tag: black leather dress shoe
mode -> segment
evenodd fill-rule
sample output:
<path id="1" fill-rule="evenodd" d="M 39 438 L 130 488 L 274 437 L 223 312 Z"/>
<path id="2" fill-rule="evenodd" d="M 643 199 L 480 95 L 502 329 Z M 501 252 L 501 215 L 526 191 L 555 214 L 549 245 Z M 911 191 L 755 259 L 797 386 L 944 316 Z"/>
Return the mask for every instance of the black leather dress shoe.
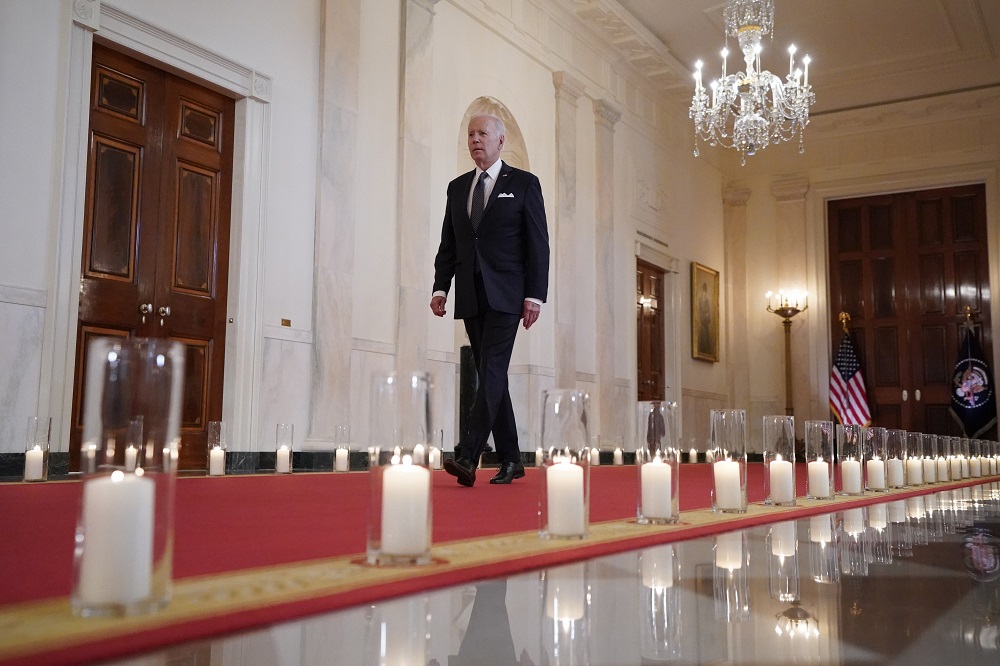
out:
<path id="1" fill-rule="evenodd" d="M 449 459 L 444 462 L 443 466 L 446 472 L 457 478 L 459 484 L 468 487 L 474 486 L 476 475 L 476 467 L 471 460 L 465 457 L 460 457 L 453 459 Z"/>
<path id="2" fill-rule="evenodd" d="M 523 464 L 519 462 L 503 462 L 496 475 L 490 480 L 490 484 L 510 484 L 514 479 L 523 478 L 525 475 L 525 470 Z"/>

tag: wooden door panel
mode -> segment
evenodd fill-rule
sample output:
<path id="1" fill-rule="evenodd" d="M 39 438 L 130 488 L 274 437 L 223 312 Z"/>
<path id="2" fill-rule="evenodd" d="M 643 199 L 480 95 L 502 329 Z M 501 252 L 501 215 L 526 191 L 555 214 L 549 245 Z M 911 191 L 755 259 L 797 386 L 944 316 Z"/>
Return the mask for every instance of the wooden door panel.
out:
<path id="1" fill-rule="evenodd" d="M 638 400 L 663 400 L 665 387 L 664 372 L 665 351 L 664 346 L 664 316 L 661 308 L 663 284 L 663 272 L 651 264 L 637 260 L 636 275 L 637 301 L 637 388 Z"/>
<path id="2" fill-rule="evenodd" d="M 221 419 L 227 298 L 230 209 L 235 106 L 233 100 L 95 42 L 91 86 L 91 151 L 88 168 L 77 370 L 74 391 L 80 390 L 86 342 L 98 333 L 170 338 L 185 343 L 187 361 L 180 465 L 182 469 L 204 469 L 206 422 Z M 76 398 L 70 449 L 78 454 L 81 418 Z M 139 306 L 148 304 L 153 310 L 143 318 Z"/>
<path id="3" fill-rule="evenodd" d="M 851 314 L 851 332 L 860 355 L 875 425 L 940 434 L 958 434 L 957 426 L 949 414 L 952 369 L 959 346 L 958 328 L 966 305 L 971 307 L 982 325 L 984 353 L 992 359 L 984 185 L 975 185 L 828 202 L 830 280 L 834 341 L 840 340 L 839 311 Z"/>

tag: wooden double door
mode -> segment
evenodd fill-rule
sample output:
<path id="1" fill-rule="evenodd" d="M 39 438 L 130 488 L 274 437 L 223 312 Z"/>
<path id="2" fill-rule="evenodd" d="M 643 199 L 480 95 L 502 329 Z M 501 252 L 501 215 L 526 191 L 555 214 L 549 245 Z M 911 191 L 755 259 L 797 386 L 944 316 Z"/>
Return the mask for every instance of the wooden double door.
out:
<path id="1" fill-rule="evenodd" d="M 969 307 L 985 357 L 992 364 L 992 350 L 985 186 L 971 185 L 828 202 L 831 333 L 835 351 L 843 334 L 838 316 L 841 311 L 850 314 L 850 331 L 860 359 L 874 425 L 942 435 L 960 435 L 960 428 L 950 413 L 953 368 L 959 353 L 960 328 Z"/>
<path id="2" fill-rule="evenodd" d="M 637 302 L 637 399 L 641 401 L 652 400 L 663 400 L 665 392 L 664 365 L 665 354 L 664 345 L 664 314 L 662 308 L 664 281 L 664 271 L 651 264 L 637 259 L 636 274 Z"/>
<path id="3" fill-rule="evenodd" d="M 186 345 L 186 366 L 182 410 L 180 463 L 181 469 L 205 469 L 207 422 L 221 418 L 225 339 L 235 101 L 223 95 L 96 43 L 92 68 L 89 143 L 70 450 L 74 469 L 78 464 L 82 428 L 84 371 L 89 342 L 97 337 L 143 337 L 176 340 Z"/>

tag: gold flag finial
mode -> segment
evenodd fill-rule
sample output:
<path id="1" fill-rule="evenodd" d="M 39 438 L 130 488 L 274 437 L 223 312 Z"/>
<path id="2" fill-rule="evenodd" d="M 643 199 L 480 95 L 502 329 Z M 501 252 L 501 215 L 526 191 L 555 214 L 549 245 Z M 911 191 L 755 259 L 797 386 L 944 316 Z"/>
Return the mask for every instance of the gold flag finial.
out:
<path id="1" fill-rule="evenodd" d="M 848 323 L 851 319 L 851 316 L 846 311 L 842 311 L 839 315 L 839 319 L 842 325 L 843 331 L 846 335 L 849 332 Z"/>

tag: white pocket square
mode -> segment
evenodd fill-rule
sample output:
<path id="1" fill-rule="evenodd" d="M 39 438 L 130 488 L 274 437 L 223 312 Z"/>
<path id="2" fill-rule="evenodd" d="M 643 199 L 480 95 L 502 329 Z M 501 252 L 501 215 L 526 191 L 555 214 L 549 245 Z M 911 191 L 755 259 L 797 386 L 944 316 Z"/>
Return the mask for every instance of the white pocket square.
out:
<path id="1" fill-rule="evenodd" d="M 497 198 L 514 198 L 514 194 L 512 193 L 499 193 Z"/>

